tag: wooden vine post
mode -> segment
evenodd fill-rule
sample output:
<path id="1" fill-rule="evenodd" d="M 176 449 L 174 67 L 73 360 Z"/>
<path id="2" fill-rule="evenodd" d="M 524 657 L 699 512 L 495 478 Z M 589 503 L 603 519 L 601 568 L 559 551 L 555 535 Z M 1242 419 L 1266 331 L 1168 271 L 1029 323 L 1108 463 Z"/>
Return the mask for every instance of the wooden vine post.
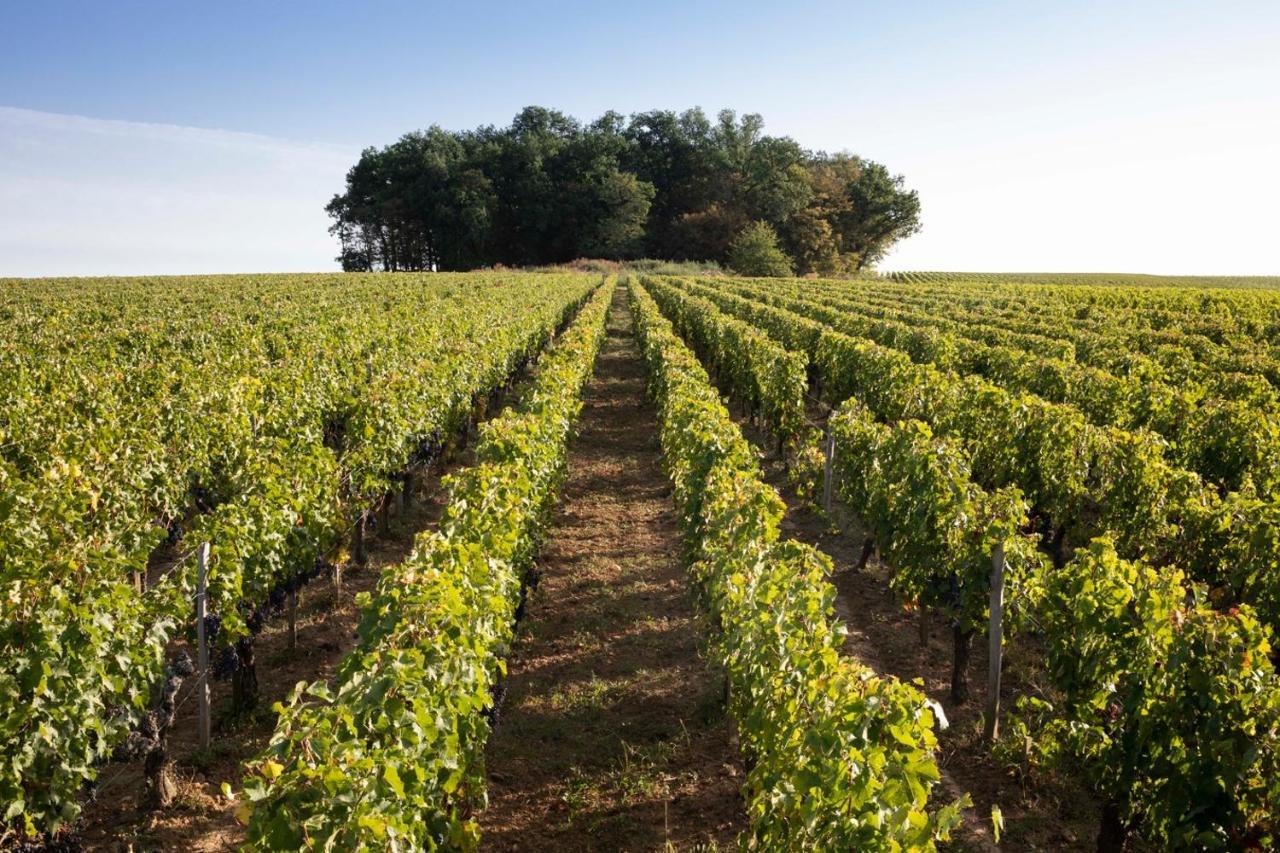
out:
<path id="1" fill-rule="evenodd" d="M 297 619 L 299 591 L 296 585 L 289 591 L 288 604 L 288 650 L 295 650 L 297 646 Z"/>
<path id="2" fill-rule="evenodd" d="M 353 541 L 352 546 L 352 558 L 356 564 L 363 565 L 367 562 L 366 537 L 367 511 L 362 510 L 359 514 L 352 532 Z"/>
<path id="3" fill-rule="evenodd" d="M 400 495 L 400 504 L 402 509 L 411 506 L 415 481 L 415 473 L 412 465 L 406 470 Z"/>
<path id="4" fill-rule="evenodd" d="M 1006 564 L 1004 542 L 993 547 L 989 607 L 989 662 L 984 734 L 987 743 L 993 743 L 998 735 L 1002 657 L 1004 578 Z"/>
<path id="5" fill-rule="evenodd" d="M 195 602 L 198 652 L 198 680 L 196 688 L 198 715 L 198 736 L 200 750 L 206 750 L 210 747 L 211 725 L 209 683 L 208 679 L 209 661 L 208 638 L 206 632 L 207 600 L 207 577 L 210 548 L 208 541 L 199 546 L 197 553 L 197 589 Z"/>
<path id="6" fill-rule="evenodd" d="M 823 510 L 829 515 L 832 509 L 833 489 L 833 476 L 835 445 L 835 438 L 829 423 L 825 429 L 826 434 L 824 453 L 825 457 L 824 464 L 823 491 Z"/>

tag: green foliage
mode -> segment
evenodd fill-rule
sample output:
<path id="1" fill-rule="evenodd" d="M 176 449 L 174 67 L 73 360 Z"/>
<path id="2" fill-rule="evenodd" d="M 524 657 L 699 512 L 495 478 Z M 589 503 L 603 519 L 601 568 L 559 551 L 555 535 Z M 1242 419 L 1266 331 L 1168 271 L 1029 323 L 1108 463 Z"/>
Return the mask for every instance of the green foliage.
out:
<path id="1" fill-rule="evenodd" d="M 557 345 L 539 363 L 536 381 L 521 403 L 483 426 L 474 465 L 447 479 L 448 505 L 437 530 L 422 534 L 408 559 L 387 572 L 363 603 L 358 645 L 343 661 L 333 684 L 300 684 L 280 710 L 276 732 L 264 753 L 249 765 L 243 798 L 252 848 L 268 850 L 311 848 L 354 850 L 474 849 L 480 836 L 474 813 L 485 805 L 483 757 L 489 726 L 482 712 L 492 704 L 491 689 L 503 670 L 524 574 L 533 561 L 551 506 L 564 477 L 565 446 L 581 405 L 580 390 L 591 375 L 613 289 L 612 281 L 598 289 Z"/>
<path id="2" fill-rule="evenodd" d="M 931 711 L 920 692 L 843 658 L 825 557 L 780 536 L 781 504 L 681 334 L 785 444 L 795 472 L 813 483 L 818 442 L 804 419 L 806 385 L 832 405 L 839 491 L 867 520 L 905 598 L 938 608 L 964 630 L 983 625 L 992 544 L 1006 544 L 1012 624 L 1034 618 L 1053 686 L 1016 723 L 1033 758 L 1076 762 L 1125 824 L 1136 824 L 1160 848 L 1275 847 L 1280 716 L 1271 629 L 1280 624 L 1280 302 L 1269 292 L 1047 285 L 1033 278 L 862 277 L 851 282 L 645 278 L 632 297 L 662 426 L 661 438 L 714 661 L 727 673 L 731 709 L 753 764 L 744 790 L 756 848 L 927 849 L 956 822 L 955 807 L 927 810 L 936 775 Z M 332 684 L 301 685 L 283 708 L 274 742 L 254 764 L 242 805 L 256 846 L 404 849 L 475 846 L 483 791 L 484 709 L 510 637 L 510 616 L 563 470 L 563 451 L 609 298 L 595 278 L 563 272 L 432 277 L 287 276 L 138 282 L 7 282 L 0 296 L 0 641 L 0 793 L 8 828 L 30 836 L 73 822 L 83 791 L 149 702 L 165 649 L 188 620 L 194 568 L 188 558 L 141 594 L 129 578 L 146 567 L 170 525 L 182 525 L 177 555 L 212 540 L 211 600 L 230 637 L 246 630 L 240 613 L 332 551 L 356 517 L 385 496 L 408 461 L 460 428 L 478 397 L 503 384 L 590 297 L 576 325 L 539 364 L 539 380 L 522 405 L 486 426 L 475 466 L 452 479 L 446 518 L 365 600 L 359 643 Z M 856 195 L 869 211 L 895 182 L 855 158 L 809 159 L 786 140 L 763 138 L 758 116 L 610 116 L 585 131 L 561 115 L 533 109 L 484 143 L 504 157 L 502 179 L 529 190 L 527 212 L 502 207 L 491 175 L 471 164 L 473 139 L 432 131 L 354 171 L 361 218 L 340 225 L 390 237 L 388 210 L 431 210 L 447 249 L 406 225 L 396 250 L 449 265 L 484 256 L 497 228 L 565 253 L 585 233 L 621 256 L 654 246 L 726 246 L 748 221 L 768 221 L 801 267 L 845 271 L 874 258 L 849 214 Z M 548 164 L 577 180 L 571 198 L 546 180 Z M 427 174 L 406 197 L 384 189 Z M 702 267 L 648 267 L 653 273 L 698 274 Z"/>
<path id="3" fill-rule="evenodd" d="M 732 240 L 749 222 L 763 221 L 783 236 L 783 248 L 799 261 L 801 271 L 841 272 L 875 262 L 896 241 L 918 229 L 919 200 L 882 166 L 858 157 L 809 153 L 791 138 L 765 136 L 761 116 L 722 111 L 713 123 L 702 111 L 637 113 L 628 120 L 612 111 L 586 126 L 558 111 L 528 106 L 506 127 L 451 133 L 436 127 L 408 134 L 383 149 L 366 149 L 347 175 L 346 187 L 328 204 L 344 270 L 465 269 L 491 265 L 526 266 L 565 263 L 577 257 L 728 260 Z"/>
<path id="4" fill-rule="evenodd" d="M 1267 624 L 1277 624 L 1277 502 L 1244 478 L 1242 488 L 1223 494 L 1171 459 L 1175 449 L 1149 431 L 1094 424 L 1073 406 L 1009 392 L 994 380 L 954 373 L 982 353 L 993 376 L 1010 383 L 1011 348 L 981 347 L 929 325 L 898 322 L 905 309 L 856 299 L 852 287 L 824 297 L 821 284 L 709 281 L 667 284 L 698 295 L 811 356 L 827 399 L 844 402 L 832 418 L 839 489 L 869 523 L 894 574 L 892 582 L 908 597 L 942 608 L 957 625 L 975 630 L 984 622 L 991 536 L 1006 542 L 1010 558 L 1007 597 L 1015 623 L 1025 614 L 1038 625 L 1058 697 L 1024 703 L 1031 713 L 1019 724 L 1034 754 L 1080 762 L 1106 798 L 1120 828 L 1137 826 L 1158 845 L 1183 849 L 1273 846 L 1280 789 L 1276 786 L 1280 703 Z M 1102 373 L 1074 375 L 1063 360 L 1076 346 L 1040 340 L 1017 374 L 1052 394 L 1080 381 L 1079 398 L 1119 419 L 1129 406 L 1151 405 Z M 1193 448 L 1223 488 L 1235 481 L 1218 462 L 1270 428 L 1254 409 L 1255 428 L 1235 425 L 1220 403 L 1182 413 L 1186 424 L 1213 423 L 1200 440 L 1184 427 L 1181 455 Z M 1028 507 L 1011 486 L 1024 487 L 1036 514 L 1081 536 L 1091 530 L 1111 533 L 1059 569 L 1050 567 L 1033 539 L 1014 533 L 1025 526 Z M 1239 388 L 1256 405 L 1268 395 L 1257 383 L 1214 383 L 1213 388 Z M 1249 466 L 1268 477 L 1267 453 L 1255 449 L 1234 466 Z M 1235 298 L 1243 312 L 1258 311 L 1266 318 L 1265 302 L 1250 295 Z M 1184 582 L 1179 563 L 1214 586 L 1212 593 Z"/>
<path id="5" fill-rule="evenodd" d="M 792 455 L 817 440 L 806 420 L 805 405 L 807 358 L 802 354 L 788 351 L 749 324 L 724 314 L 710 301 L 689 295 L 659 279 L 646 276 L 643 280 L 648 291 L 677 331 L 703 359 L 714 365 L 721 380 L 733 395 L 761 417 Z"/>
<path id="6" fill-rule="evenodd" d="M 272 589 L 306 572 L 344 536 L 356 516 L 385 495 L 422 444 L 455 433 L 470 413 L 473 398 L 499 387 L 583 301 L 600 279 L 573 275 L 366 278 L 347 276 L 218 277 L 198 280 L 49 282 L 5 290 L 1 307 L 9 334 L 0 364 L 0 578 L 0 753 L 0 797 L 13 824 L 26 835 L 53 831 L 77 817 L 83 789 L 149 705 L 169 642 L 192 617 L 196 544 L 210 540 L 209 610 L 222 619 L 222 643 L 246 632 L 242 612 L 261 604 Z M 130 575 L 145 572 L 168 524 L 182 524 L 177 562 L 141 594 Z"/>
<path id="7" fill-rule="evenodd" d="M 729 247 L 728 262 L 731 268 L 740 275 L 766 277 L 787 277 L 794 274 L 792 262 L 779 247 L 777 235 L 772 227 L 762 220 L 749 224 L 737 233 Z"/>
<path id="8" fill-rule="evenodd" d="M 642 252 L 646 221 L 654 192 L 653 185 L 638 181 L 634 175 L 616 170 L 587 176 L 588 200 L 576 226 L 580 229 L 578 251 L 582 256 L 610 258 L 635 258 Z"/>
<path id="9" fill-rule="evenodd" d="M 1186 584 L 1181 573 L 1119 559 L 1110 541 L 1099 538 L 1062 569 L 1048 571 L 1037 599 L 1049 671 L 1062 698 L 1051 704 L 1041 701 L 1023 703 L 1028 716 L 1021 726 L 1040 758 L 1068 759 L 1083 766 L 1096 788 L 1118 808 L 1123 823 L 1139 823 L 1145 836 L 1162 847 L 1182 849 L 1266 849 L 1275 845 L 1280 803 L 1280 683 L 1272 664 L 1269 634 L 1246 605 L 1223 613 L 1205 606 L 1202 590 Z"/>
<path id="10" fill-rule="evenodd" d="M 1015 486 L 1028 500 L 1030 512 L 1042 518 L 1061 541 L 1060 558 L 1069 558 L 1071 546 L 1104 534 L 1112 536 L 1122 556 L 1183 565 L 1200 581 L 1257 604 L 1269 625 L 1280 625 L 1280 581 L 1276 581 L 1276 499 L 1250 485 L 1253 470 L 1266 481 L 1273 451 L 1264 440 L 1256 442 L 1240 491 L 1220 494 L 1238 475 L 1217 470 L 1216 485 L 1179 465 L 1176 456 L 1192 453 L 1191 431 L 1182 430 L 1183 443 L 1173 449 L 1163 437 L 1146 429 L 1096 425 L 1072 402 L 1052 402 L 1022 391 L 1018 382 L 993 368 L 992 349 L 924 324 L 897 322 L 902 310 L 880 308 L 863 315 L 854 294 L 867 285 L 708 279 L 679 284 L 690 293 L 712 301 L 723 311 L 752 323 L 786 346 L 809 355 L 825 399 L 832 406 L 852 397 L 862 402 L 876 421 L 920 420 L 937 436 L 954 441 L 965 457 L 973 481 L 989 493 Z M 1055 340 L 1026 357 L 1043 364 L 1075 350 Z M 1256 436 L 1266 436 L 1280 416 L 1268 414 L 1238 428 Z M 1258 294 L 1237 294 L 1242 314 L 1268 316 Z M 1225 435 L 1226 421 L 1216 421 L 1225 431 L 1200 433 L 1212 446 L 1248 444 Z M 1185 424 L 1213 414 L 1213 407 L 1199 407 L 1181 416 Z M 1142 381 L 1119 393 L 1142 406 Z M 1081 376 L 1080 387 L 1118 389 Z"/>
<path id="11" fill-rule="evenodd" d="M 962 272 L 904 272 L 885 273 L 887 279 L 894 281 L 937 284 L 974 283 L 1015 285 L 1020 284 L 1044 284 L 1058 286 L 1075 286 L 1091 288 L 1116 288 L 1130 292 L 1138 288 L 1197 288 L 1280 289 L 1280 276 L 1192 276 L 1100 273 L 984 273 Z"/>
<path id="12" fill-rule="evenodd" d="M 912 235 L 920 230 L 919 218 L 920 204 L 917 193 L 904 191 L 902 176 L 891 176 L 885 167 L 876 163 L 863 163 L 856 176 L 846 185 L 850 204 L 849 212 L 840 218 L 849 252 L 856 258 L 854 269 L 858 270 L 876 263 L 896 241 Z"/>
<path id="13" fill-rule="evenodd" d="M 779 528 L 783 506 L 776 492 L 763 483 L 751 449 L 730 418 L 706 374 L 639 283 L 631 283 L 632 304 L 654 398 L 659 406 L 661 442 L 702 605 L 713 630 L 710 652 L 729 678 L 730 706 L 744 745 L 754 759 L 745 788 L 750 829 L 747 844 L 762 849 L 929 850 L 957 824 L 963 802 L 928 811 L 929 792 L 940 778 L 934 760 L 933 713 L 917 688 L 877 676 L 864 666 L 840 655 L 845 629 L 833 620 L 834 589 L 825 579 L 832 567 L 825 555 L 794 541 L 782 541 Z"/>
<path id="14" fill-rule="evenodd" d="M 870 528 L 882 555 L 893 571 L 892 585 L 905 599 L 939 609 L 949 621 L 969 632 L 983 627 L 987 617 L 992 548 L 1004 544 L 1007 564 L 1006 583 L 1014 590 L 1042 563 L 1035 541 L 1016 533 L 1025 523 L 1027 505 L 1015 488 L 986 493 L 973 482 L 963 450 L 956 442 L 935 438 L 926 425 L 916 420 L 887 425 L 877 423 L 863 404 L 851 397 L 834 413 L 829 424 L 836 446 L 835 471 L 839 491 L 850 506 L 856 507 Z M 1012 595 L 1013 613 L 1021 601 Z"/>
<path id="15" fill-rule="evenodd" d="M 715 261 L 672 261 L 648 259 L 642 259 L 627 263 L 627 269 L 640 273 L 645 273 L 655 275 L 672 275 L 695 276 L 720 275 L 724 273 Z"/>

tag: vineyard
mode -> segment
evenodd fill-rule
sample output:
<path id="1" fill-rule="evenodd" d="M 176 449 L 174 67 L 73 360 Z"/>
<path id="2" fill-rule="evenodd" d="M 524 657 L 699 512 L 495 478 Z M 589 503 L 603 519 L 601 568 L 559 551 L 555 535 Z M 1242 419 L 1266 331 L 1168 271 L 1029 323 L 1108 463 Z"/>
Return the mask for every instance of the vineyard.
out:
<path id="1" fill-rule="evenodd" d="M 1270 849 L 1280 843 L 1280 680 L 1272 637 L 1280 628 L 1280 291 L 1275 280 L 901 273 L 842 280 L 664 276 L 623 272 L 615 276 L 560 271 L 0 281 L 0 807 L 0 842 L 29 849 L 638 849 L 742 847 L 755 850 Z"/>

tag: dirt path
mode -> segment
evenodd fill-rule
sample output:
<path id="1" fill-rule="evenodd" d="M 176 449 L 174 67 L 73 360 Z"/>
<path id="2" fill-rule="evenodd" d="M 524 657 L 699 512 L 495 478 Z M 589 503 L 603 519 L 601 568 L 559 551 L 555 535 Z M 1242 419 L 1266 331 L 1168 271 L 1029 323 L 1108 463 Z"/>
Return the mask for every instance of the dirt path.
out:
<path id="1" fill-rule="evenodd" d="M 680 546 L 667 480 L 660 464 L 655 413 L 644 392 L 644 374 L 624 294 L 620 289 L 610 313 L 608 332 L 569 452 L 569 478 L 542 556 L 540 586 L 531 596 L 509 664 L 510 681 L 501 719 L 488 748 L 490 806 L 482 816 L 484 847 L 495 850 L 654 850 L 669 845 L 680 850 L 710 841 L 728 847 L 745 824 L 740 797 L 742 769 L 720 701 L 721 687 L 698 654 L 699 630 L 679 556 Z"/>

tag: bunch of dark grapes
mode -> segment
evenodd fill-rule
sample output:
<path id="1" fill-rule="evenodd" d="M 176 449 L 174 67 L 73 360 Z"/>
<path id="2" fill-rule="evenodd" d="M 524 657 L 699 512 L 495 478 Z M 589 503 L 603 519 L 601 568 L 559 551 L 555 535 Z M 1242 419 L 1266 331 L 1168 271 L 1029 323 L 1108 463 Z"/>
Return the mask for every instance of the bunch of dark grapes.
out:
<path id="1" fill-rule="evenodd" d="M 264 629 L 267 620 L 269 604 L 263 604 L 252 609 L 248 614 L 245 622 L 251 636 L 256 636 Z"/>
<path id="2" fill-rule="evenodd" d="M 211 668 L 213 677 L 217 680 L 224 682 L 229 680 L 239 667 L 239 660 L 232 646 L 225 646 L 220 648 L 214 658 Z"/>
<path id="3" fill-rule="evenodd" d="M 269 607 L 272 612 L 278 612 L 283 609 L 288 591 L 283 583 L 274 587 L 270 592 L 268 596 L 268 601 Z"/>
<path id="4" fill-rule="evenodd" d="M 222 618 L 217 615 L 205 615 L 204 622 L 206 641 L 211 647 L 215 642 L 222 632 Z"/>
<path id="5" fill-rule="evenodd" d="M 66 836 L 57 838 L 34 841 L 22 841 L 10 842 L 13 846 L 5 848 L 20 853 L 80 853 L 84 848 L 74 837 Z"/>
<path id="6" fill-rule="evenodd" d="M 492 686 L 490 691 L 492 699 L 492 703 L 489 708 L 485 709 L 483 713 L 487 720 L 491 729 L 496 729 L 501 719 L 501 710 L 507 691 L 507 683 L 503 681 Z"/>

